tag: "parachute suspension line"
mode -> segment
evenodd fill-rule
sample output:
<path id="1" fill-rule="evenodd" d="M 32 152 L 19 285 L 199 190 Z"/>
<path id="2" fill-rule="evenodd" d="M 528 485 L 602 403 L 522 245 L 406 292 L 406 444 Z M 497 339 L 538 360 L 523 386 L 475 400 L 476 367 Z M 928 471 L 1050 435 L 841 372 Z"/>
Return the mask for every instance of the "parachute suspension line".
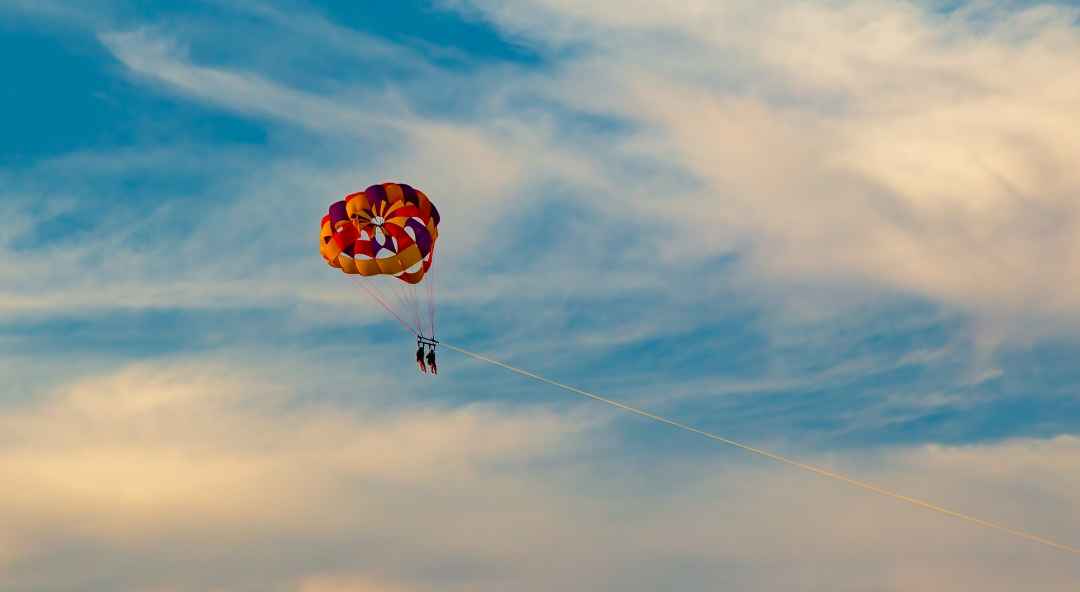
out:
<path id="1" fill-rule="evenodd" d="M 417 288 L 415 284 L 409 284 L 407 289 L 411 295 L 411 299 L 413 306 L 413 311 L 417 326 L 419 327 L 422 334 L 425 328 L 423 322 L 422 323 L 421 307 Z"/>
<path id="2" fill-rule="evenodd" d="M 426 276 L 431 276 L 427 278 L 428 302 L 428 309 L 431 327 L 431 334 L 434 339 L 436 335 L 435 300 L 435 285 L 434 266 L 434 251 L 435 247 L 433 243 L 431 254 L 431 265 L 428 270 Z"/>
<path id="3" fill-rule="evenodd" d="M 401 315 L 407 318 L 411 317 L 410 321 L 410 325 L 416 335 L 423 335 L 424 328 L 418 315 L 414 312 L 417 306 L 415 292 L 411 284 L 404 284 L 395 278 L 389 278 L 388 290 L 393 294 L 399 305 L 398 309 Z"/>
<path id="4" fill-rule="evenodd" d="M 389 313 L 409 332 L 414 335 L 419 335 L 419 331 L 401 318 L 385 301 L 374 288 L 369 286 L 364 282 L 358 282 L 361 287 Z"/>
<path id="5" fill-rule="evenodd" d="M 388 297 L 377 286 L 370 283 L 363 283 L 361 284 L 370 295 L 400 323 L 411 333 L 415 334 L 418 333 L 416 327 L 409 321 L 402 317 L 399 311 L 405 309 L 396 308 L 388 303 Z"/>
<path id="6" fill-rule="evenodd" d="M 399 283 L 398 279 L 389 279 L 390 283 L 388 288 L 395 296 L 400 306 L 399 310 L 403 316 L 409 317 L 412 307 L 407 292 Z M 422 328 L 417 322 L 414 326 L 418 334 Z"/>
<path id="7" fill-rule="evenodd" d="M 767 458 L 775 461 L 865 490 L 980 526 L 999 531 L 1072 554 L 1080 555 L 1080 548 L 1061 543 L 1033 534 L 942 507 L 920 499 L 911 497 L 826 469 L 804 463 L 707 432 L 679 422 L 555 381 L 491 358 L 445 343 L 440 343 L 445 347 L 477 360 L 498 366 L 517 374 L 612 406 L 631 413 Z"/>
<path id="8" fill-rule="evenodd" d="M 402 316 L 409 319 L 410 325 L 414 328 L 416 333 L 419 334 L 421 328 L 415 322 L 415 317 L 411 314 L 412 306 L 407 291 L 396 278 L 388 278 L 387 290 L 393 294 L 399 305 L 398 310 Z"/>
<path id="9" fill-rule="evenodd" d="M 402 296 L 403 306 L 403 314 L 409 316 L 420 334 L 423 334 L 423 328 L 413 311 L 415 307 L 414 297 L 411 292 L 409 285 L 401 285 L 396 287 L 400 292 Z"/>
<path id="10" fill-rule="evenodd" d="M 407 311 L 408 311 L 408 303 L 395 288 L 395 284 L 392 282 L 383 285 L 385 292 L 380 286 L 380 281 L 375 278 L 371 278 L 375 281 L 366 282 L 368 286 L 385 301 L 389 302 L 390 298 L 387 293 L 395 298 L 398 304 L 395 310 L 401 317 L 408 319 Z M 416 327 L 410 320 L 409 325 L 415 332 Z"/>
<path id="11" fill-rule="evenodd" d="M 428 303 L 428 313 L 432 338 L 436 337 L 435 322 L 435 305 L 434 282 L 434 277 L 432 277 L 427 281 Z M 427 275 L 431 275 L 430 270 Z"/>
<path id="12" fill-rule="evenodd" d="M 395 285 L 391 284 L 386 287 L 390 293 L 394 298 L 398 306 L 397 310 L 403 312 L 408 310 L 402 297 L 399 291 L 395 289 Z M 373 290 L 379 291 L 377 286 L 375 278 L 371 278 L 375 281 L 369 282 Z"/>

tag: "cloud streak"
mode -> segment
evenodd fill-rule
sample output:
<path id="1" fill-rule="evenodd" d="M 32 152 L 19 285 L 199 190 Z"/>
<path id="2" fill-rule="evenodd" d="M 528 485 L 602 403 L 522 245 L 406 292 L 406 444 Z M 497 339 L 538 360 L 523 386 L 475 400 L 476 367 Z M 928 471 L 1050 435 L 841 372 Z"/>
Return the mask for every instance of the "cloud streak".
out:
<path id="1" fill-rule="evenodd" d="M 711 586 L 737 589 L 918 590 L 931 588 L 1071 590 L 1080 573 L 1052 554 L 793 474 L 593 410 L 465 364 L 449 364 L 437 383 L 408 379 L 379 314 L 318 260 L 313 225 L 333 197 L 383 179 L 406 179 L 431 191 L 444 211 L 443 303 L 462 343 L 566 380 L 937 503 L 1075 543 L 1077 452 L 1071 342 L 1050 344 L 1048 356 L 1014 337 L 1070 333 L 1080 307 L 1075 295 L 1077 144 L 1060 130 L 1075 118 L 1077 37 L 1066 8 L 999 10 L 982 3 L 945 13 L 896 3 L 697 2 L 659 9 L 652 3 L 537 1 L 450 3 L 542 56 L 535 64 L 503 63 L 357 33 L 324 17 L 286 18 L 279 5 L 254 3 L 187 20 L 137 18 L 113 4 L 108 16 L 62 15 L 95 30 L 113 74 L 138 91 L 257 129 L 251 144 L 186 139 L 65 155 L 5 173 L 0 207 L 0 340 L 9 387 L 0 406 L 0 479 L 20 485 L 0 494 L 0 588 L 15 590 L 425 591 L 430 590 L 649 590 Z M 258 55 L 230 37 L 240 30 L 280 42 Z M 43 230 L 62 227 L 78 240 L 34 242 Z"/>
<path id="2" fill-rule="evenodd" d="M 659 582 L 726 581 L 751 590 L 767 590 L 800 581 L 847 590 L 870 584 L 888 590 L 915 589 L 938 582 L 947 564 L 958 583 L 1006 591 L 1022 577 L 1032 577 L 1044 590 L 1065 590 L 1076 575 L 1073 563 L 1026 545 L 808 477 L 717 451 L 717 457 L 644 465 L 590 448 L 611 437 L 588 415 L 480 406 L 405 409 L 374 406 L 347 411 L 330 405 L 290 403 L 292 387 L 281 383 L 264 384 L 248 369 L 194 361 L 181 364 L 142 364 L 59 388 L 50 398 L 1 414 L 0 474 L 21 486 L 0 493 L 5 535 L 4 589 L 24 590 L 77 585 L 82 589 L 366 590 L 503 589 L 512 582 L 535 591 L 577 582 L 593 589 L 648 589 Z M 1065 537 L 1075 531 L 1077 439 L 1061 437 L 981 446 L 900 448 L 886 454 L 832 456 L 815 460 L 906 491 Z M 114 568 L 88 586 L 77 584 L 92 568 L 78 548 L 95 549 L 93 562 Z M 65 576 L 38 568 L 59 552 L 74 553 Z M 864 568 L 836 573 L 819 568 L 853 561 Z M 784 570 L 757 569 L 780 561 Z M 201 569 L 167 569 L 195 562 Z M 120 569 L 138 558 L 145 566 Z M 1003 554 L 1013 559 L 999 563 L 989 559 Z"/>
<path id="3" fill-rule="evenodd" d="M 946 15 L 912 4 L 880 3 L 689 5 L 655 15 L 654 9 L 627 10 L 623 3 L 591 3 L 588 8 L 565 2 L 526 1 L 496 4 L 480 1 L 459 3 L 541 44 L 587 43 L 585 58 L 566 61 L 548 88 L 566 103 L 613 114 L 649 131 L 636 139 L 640 150 L 704 182 L 704 189 L 675 195 L 666 207 L 689 236 L 701 236 L 694 228 L 715 226 L 751 241 L 749 268 L 759 275 L 829 282 L 855 277 L 987 316 L 1022 316 L 1075 321 L 1080 303 L 1075 297 L 1077 194 L 1080 182 L 1070 165 L 1080 154 L 1072 136 L 1060 133 L 1074 122 L 1080 85 L 1061 73 L 1075 70 L 1080 59 L 1080 37 L 1073 26 L 1076 10 L 1046 6 L 1014 10 L 973 3 Z M 701 239 L 679 243 L 695 255 L 731 245 L 730 240 L 711 243 Z"/>

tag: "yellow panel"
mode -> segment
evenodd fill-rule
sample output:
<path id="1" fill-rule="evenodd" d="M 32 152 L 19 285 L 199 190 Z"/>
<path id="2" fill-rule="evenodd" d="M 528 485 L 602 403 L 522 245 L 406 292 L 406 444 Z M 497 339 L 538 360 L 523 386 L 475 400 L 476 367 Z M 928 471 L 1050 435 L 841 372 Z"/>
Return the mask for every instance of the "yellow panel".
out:
<path id="1" fill-rule="evenodd" d="M 375 260 L 369 259 L 364 260 L 354 260 L 356 267 L 361 275 L 368 276 L 378 275 L 382 273 L 381 269 L 377 264 Z"/>
<path id="2" fill-rule="evenodd" d="M 393 183 L 388 183 L 384 185 L 389 203 L 390 202 L 402 202 L 404 198 L 404 194 L 400 185 Z"/>
<path id="3" fill-rule="evenodd" d="M 405 270 L 411 267 L 421 260 L 422 256 L 418 246 L 414 242 L 414 244 L 402 251 L 397 257 L 401 263 L 402 267 L 401 270 Z"/>
<path id="4" fill-rule="evenodd" d="M 397 256 L 393 256 L 375 260 L 382 273 L 390 275 L 395 274 L 403 270 Z"/>
<path id="5" fill-rule="evenodd" d="M 351 274 L 359 273 L 354 259 L 343 252 L 338 255 L 338 260 L 344 273 Z"/>
<path id="6" fill-rule="evenodd" d="M 354 194 L 356 196 L 346 201 L 346 207 L 347 215 L 351 218 L 358 215 L 362 215 L 364 209 L 368 208 L 368 201 L 365 193 Z"/>

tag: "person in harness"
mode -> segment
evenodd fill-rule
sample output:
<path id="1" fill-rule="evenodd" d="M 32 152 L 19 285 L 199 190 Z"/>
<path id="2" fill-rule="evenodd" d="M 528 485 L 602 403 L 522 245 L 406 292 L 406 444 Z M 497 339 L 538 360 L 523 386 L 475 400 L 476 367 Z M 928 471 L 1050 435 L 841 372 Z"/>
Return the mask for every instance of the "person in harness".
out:
<path id="1" fill-rule="evenodd" d="M 437 375 L 437 371 L 435 351 L 435 347 L 436 346 L 432 345 L 429 350 L 426 357 L 427 365 L 430 369 L 431 373 Z"/>
<path id="2" fill-rule="evenodd" d="M 416 360 L 420 371 L 426 373 L 427 373 L 427 368 L 425 365 L 425 350 L 424 343 L 419 340 L 418 339 L 416 355 Z M 433 361 L 433 351 L 432 354 L 428 354 L 428 359 Z"/>

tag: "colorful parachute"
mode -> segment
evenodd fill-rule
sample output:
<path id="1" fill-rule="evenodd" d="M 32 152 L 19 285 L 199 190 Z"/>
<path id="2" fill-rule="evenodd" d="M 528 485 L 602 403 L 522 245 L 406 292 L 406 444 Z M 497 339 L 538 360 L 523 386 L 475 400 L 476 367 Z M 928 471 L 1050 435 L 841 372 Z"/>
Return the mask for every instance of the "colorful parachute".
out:
<path id="1" fill-rule="evenodd" d="M 328 265 L 341 269 L 344 273 L 370 277 L 361 285 L 400 321 L 419 335 L 426 333 L 421 301 L 414 286 L 423 281 L 432 268 L 440 216 L 434 205 L 423 192 L 408 185 L 397 183 L 382 183 L 352 194 L 330 205 L 328 214 L 322 218 L 319 245 L 321 254 Z M 434 293 L 427 281 L 430 330 L 434 334 Z M 384 292 L 388 290 L 398 300 L 395 307 Z M 391 281 L 391 285 L 379 285 L 380 276 Z M 415 326 L 405 320 L 411 316 Z"/>

